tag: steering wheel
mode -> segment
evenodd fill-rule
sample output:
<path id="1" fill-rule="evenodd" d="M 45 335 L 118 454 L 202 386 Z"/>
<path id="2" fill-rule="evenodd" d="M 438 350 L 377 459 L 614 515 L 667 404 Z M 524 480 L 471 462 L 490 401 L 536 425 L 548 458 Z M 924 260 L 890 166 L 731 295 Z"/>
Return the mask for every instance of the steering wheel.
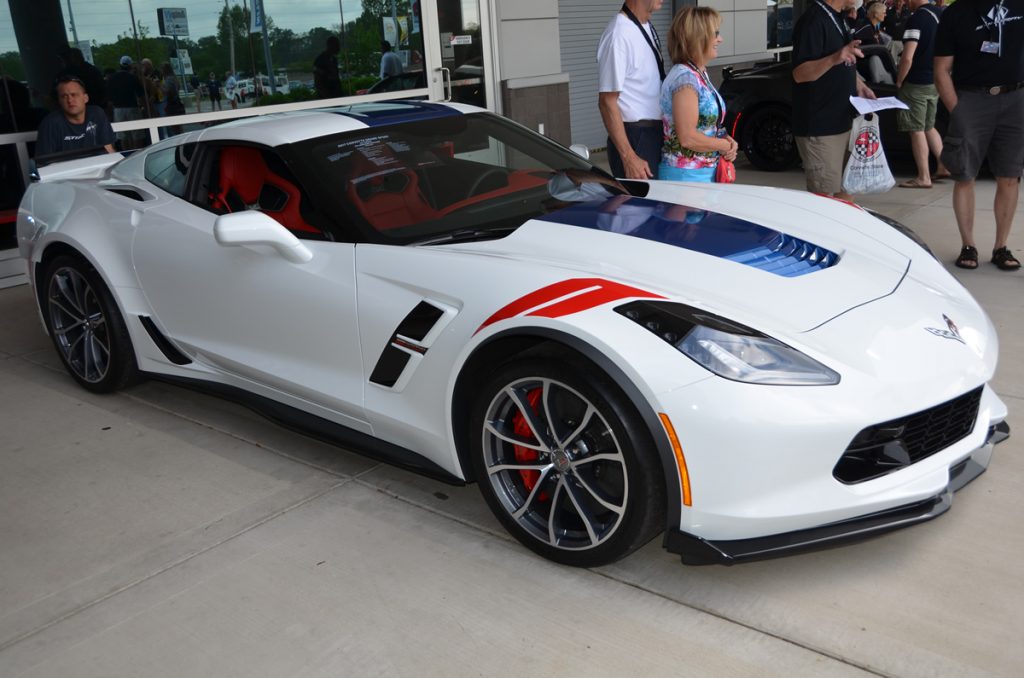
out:
<path id="1" fill-rule="evenodd" d="M 505 168 L 492 167 L 481 174 L 472 182 L 466 194 L 464 199 L 470 198 L 477 194 L 478 190 L 489 177 L 496 175 L 506 178 L 509 173 Z"/>

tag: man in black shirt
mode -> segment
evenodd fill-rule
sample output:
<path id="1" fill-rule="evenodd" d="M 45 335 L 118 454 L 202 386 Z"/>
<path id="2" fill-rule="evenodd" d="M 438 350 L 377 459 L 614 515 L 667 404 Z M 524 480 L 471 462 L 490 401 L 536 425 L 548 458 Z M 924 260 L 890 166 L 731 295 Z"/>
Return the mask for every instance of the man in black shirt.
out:
<path id="1" fill-rule="evenodd" d="M 113 152 L 114 135 L 110 124 L 102 108 L 88 104 L 89 97 L 82 81 L 72 76 L 63 76 L 58 81 L 56 91 L 61 110 L 52 112 L 43 119 L 38 131 L 35 150 L 36 158 L 61 151 L 92 147 L 103 147 L 109 152 Z"/>
<path id="2" fill-rule="evenodd" d="M 864 55 L 844 27 L 841 11 L 853 5 L 849 0 L 814 0 L 799 19 L 794 30 L 792 61 L 794 82 L 792 127 L 803 162 L 808 191 L 850 200 L 850 196 L 842 190 L 842 176 L 854 111 L 849 101 L 851 94 L 874 99 L 875 95 L 857 75 L 856 60 Z"/>
<path id="3" fill-rule="evenodd" d="M 141 110 L 145 102 L 145 91 L 130 56 L 125 55 L 120 58 L 120 70 L 112 75 L 109 79 L 107 87 L 109 100 L 113 108 L 113 122 L 119 122 L 131 121 L 142 119 Z M 121 149 L 132 149 L 144 145 L 144 130 L 139 130 L 117 132 L 117 136 L 121 143 Z"/>
<path id="4" fill-rule="evenodd" d="M 1007 246 L 1013 215 L 1018 204 L 1020 178 L 1024 169 L 1024 0 L 959 0 L 943 12 L 935 41 L 934 76 L 937 90 L 951 117 L 941 158 L 955 179 L 953 206 L 963 246 L 955 265 L 962 268 L 977 268 L 978 256 L 973 233 L 975 196 L 974 181 L 983 160 L 987 159 L 989 168 L 996 178 L 994 208 L 996 231 L 992 262 L 1002 270 L 1019 270 L 1020 263 Z"/>
<path id="5" fill-rule="evenodd" d="M 314 87 L 319 98 L 336 98 L 342 96 L 341 84 L 336 55 L 340 52 L 340 43 L 339 38 L 333 35 L 327 38 L 324 51 L 317 56 L 314 61 Z"/>
<path id="6" fill-rule="evenodd" d="M 929 148 L 937 160 L 936 179 L 942 179 L 951 175 L 941 162 L 942 144 L 941 136 L 935 128 L 938 94 L 934 84 L 933 69 L 934 41 L 942 8 L 930 4 L 931 0 L 910 0 L 910 5 L 914 12 L 906 24 L 903 36 L 903 49 L 898 68 L 896 83 L 900 100 L 908 105 L 910 109 L 897 111 L 897 122 L 899 131 L 909 133 L 912 151 L 918 172 L 916 178 L 900 183 L 901 188 L 931 188 L 932 182 L 929 165 Z"/>

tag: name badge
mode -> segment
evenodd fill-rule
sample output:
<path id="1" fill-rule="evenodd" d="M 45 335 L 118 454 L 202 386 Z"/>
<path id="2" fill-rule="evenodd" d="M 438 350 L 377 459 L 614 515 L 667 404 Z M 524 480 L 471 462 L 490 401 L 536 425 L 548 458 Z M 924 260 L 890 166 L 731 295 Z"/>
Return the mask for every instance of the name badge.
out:
<path id="1" fill-rule="evenodd" d="M 998 54 L 999 52 L 1000 42 L 983 41 L 980 52 L 984 53 L 993 54 Z"/>

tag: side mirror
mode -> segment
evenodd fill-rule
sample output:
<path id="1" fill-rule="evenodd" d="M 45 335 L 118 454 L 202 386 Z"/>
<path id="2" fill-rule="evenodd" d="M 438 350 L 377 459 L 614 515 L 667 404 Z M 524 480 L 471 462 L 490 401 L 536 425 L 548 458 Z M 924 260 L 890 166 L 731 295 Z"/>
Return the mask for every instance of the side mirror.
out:
<path id="1" fill-rule="evenodd" d="M 569 149 L 576 154 L 587 160 L 591 159 L 590 158 L 590 153 L 589 149 L 586 145 L 582 144 L 572 144 Z"/>
<path id="2" fill-rule="evenodd" d="M 267 215 L 255 210 L 247 210 L 240 212 L 222 215 L 217 218 L 214 225 L 214 236 L 218 244 L 225 246 L 256 245 L 265 245 L 273 248 L 284 258 L 294 263 L 304 263 L 312 260 L 313 254 L 298 238 L 279 223 Z"/>

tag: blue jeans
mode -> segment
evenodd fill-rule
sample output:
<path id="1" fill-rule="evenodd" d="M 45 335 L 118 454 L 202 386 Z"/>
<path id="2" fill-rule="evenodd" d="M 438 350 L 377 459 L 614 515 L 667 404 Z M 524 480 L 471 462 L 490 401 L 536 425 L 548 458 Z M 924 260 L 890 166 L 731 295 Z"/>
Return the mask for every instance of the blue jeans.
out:
<path id="1" fill-rule="evenodd" d="M 658 179 L 658 168 L 660 163 L 663 140 L 663 128 L 660 121 L 646 121 L 642 123 L 625 123 L 625 130 L 627 138 L 631 147 L 638 156 L 647 162 L 654 179 Z M 608 160 L 612 175 L 619 178 L 625 178 L 625 172 L 620 155 L 609 137 L 607 148 Z M 654 122 L 658 124 L 650 124 Z"/>

